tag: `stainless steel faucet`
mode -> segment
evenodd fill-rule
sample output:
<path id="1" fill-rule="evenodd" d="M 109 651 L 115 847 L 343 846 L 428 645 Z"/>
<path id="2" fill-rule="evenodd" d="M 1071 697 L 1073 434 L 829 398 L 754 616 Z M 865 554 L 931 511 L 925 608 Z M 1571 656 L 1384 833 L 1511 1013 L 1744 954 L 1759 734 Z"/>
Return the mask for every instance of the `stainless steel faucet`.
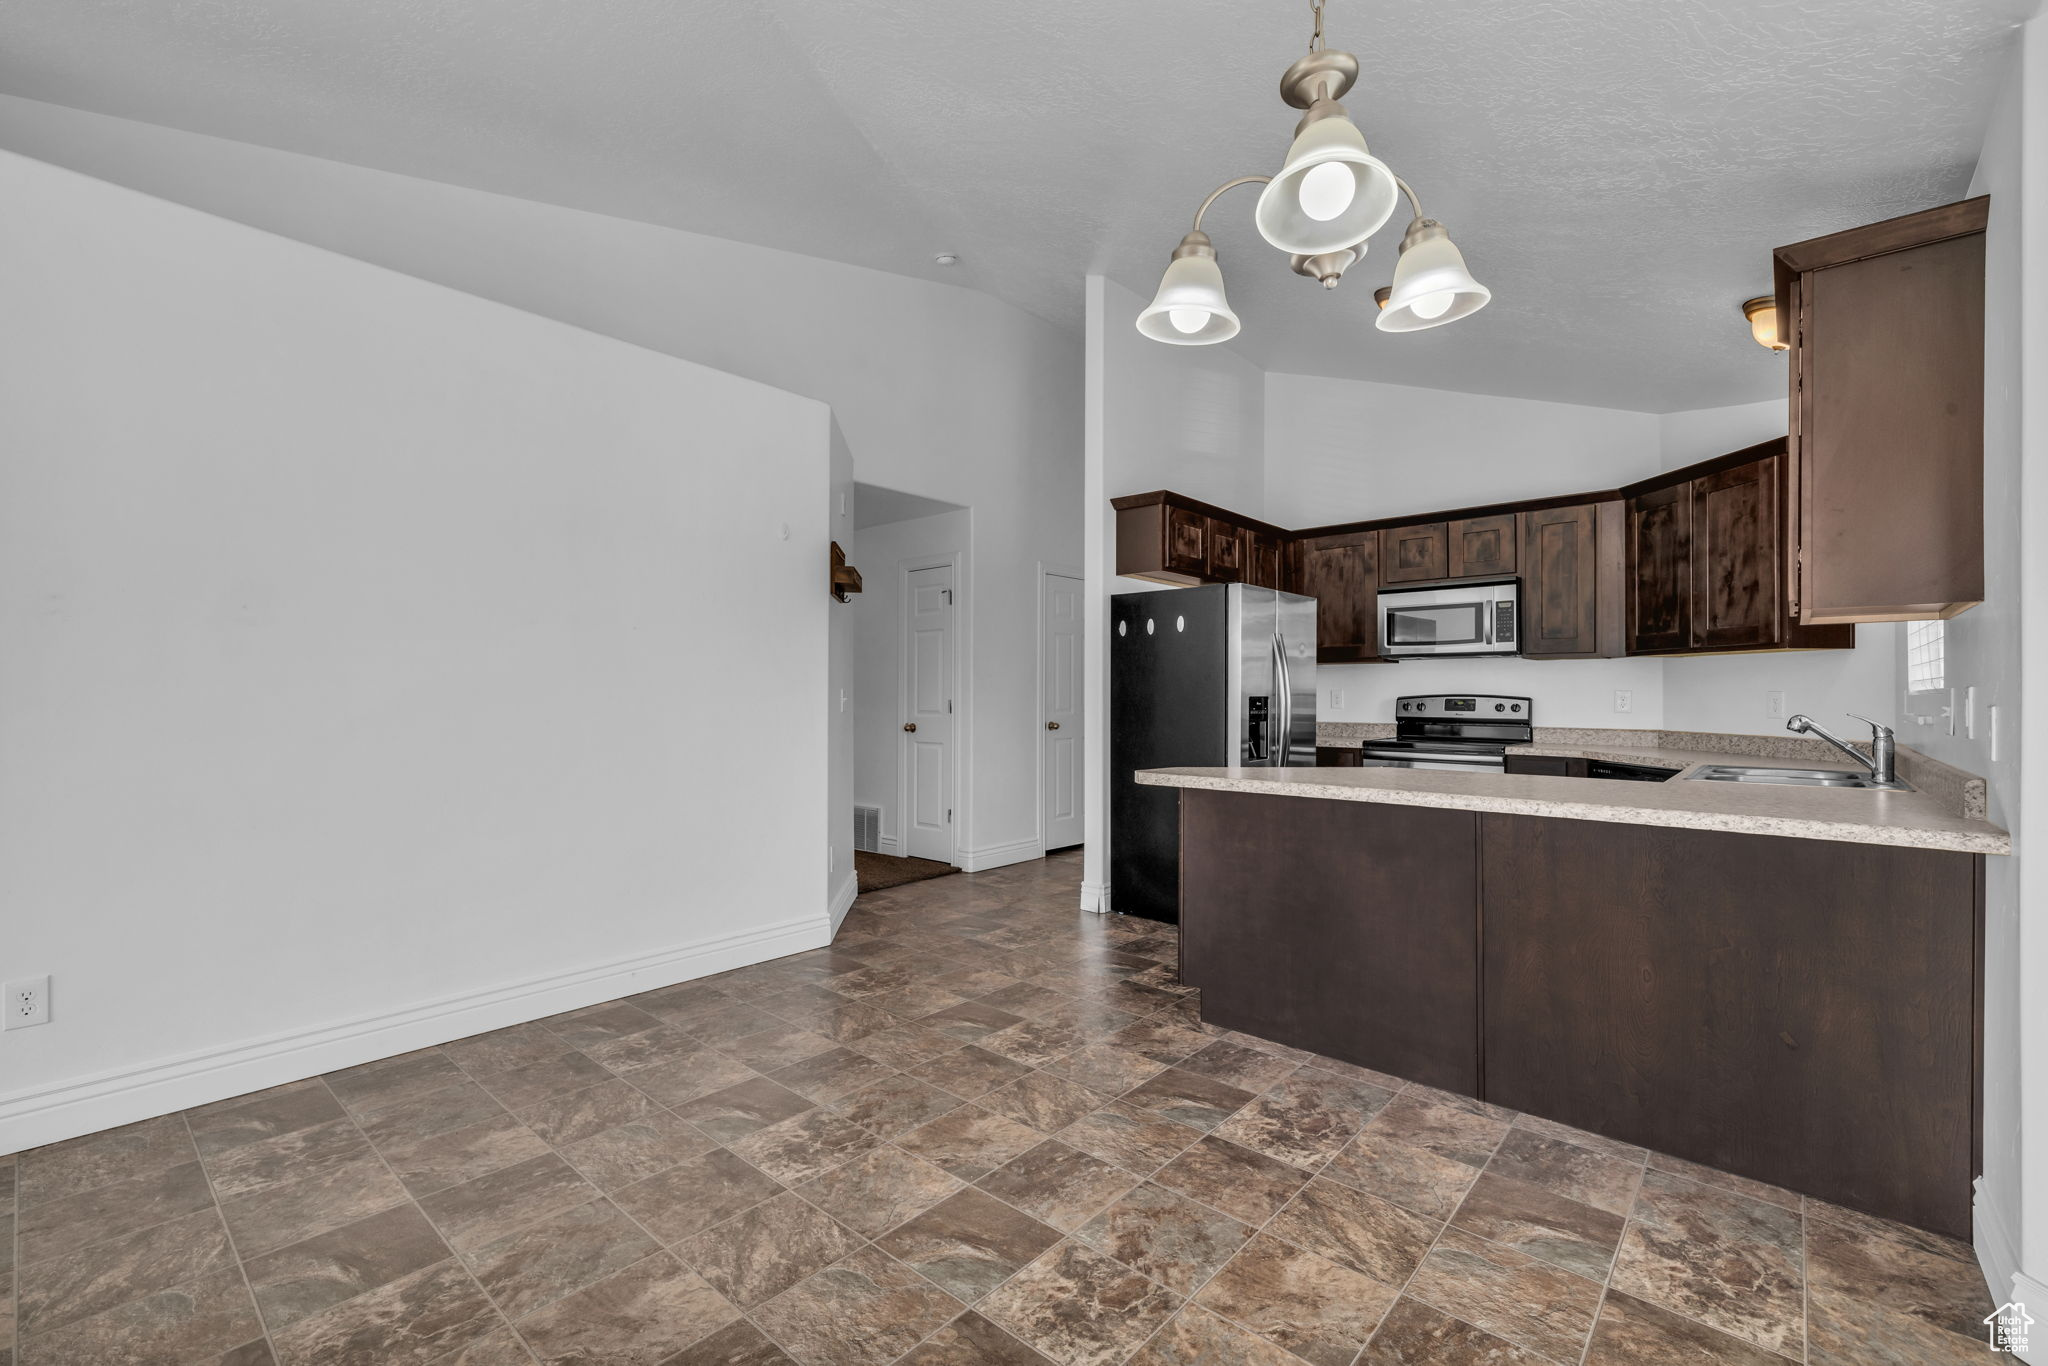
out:
<path id="1" fill-rule="evenodd" d="M 1866 722 L 1872 727 L 1871 754 L 1867 756 L 1852 745 L 1826 730 L 1804 714 L 1796 714 L 1787 721 L 1786 728 L 1794 733 L 1810 733 L 1831 744 L 1868 769 L 1873 783 L 1896 785 L 1898 781 L 1895 772 L 1895 737 L 1893 729 L 1867 717 L 1851 713 L 1852 718 Z"/>

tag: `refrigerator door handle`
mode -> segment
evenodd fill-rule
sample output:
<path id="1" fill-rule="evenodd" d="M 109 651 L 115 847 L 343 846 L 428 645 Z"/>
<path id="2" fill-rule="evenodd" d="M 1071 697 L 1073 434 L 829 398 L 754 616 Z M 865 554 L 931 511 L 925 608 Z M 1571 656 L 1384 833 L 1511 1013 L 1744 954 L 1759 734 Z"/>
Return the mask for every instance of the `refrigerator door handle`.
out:
<path id="1" fill-rule="evenodd" d="M 1280 702 L 1278 728 L 1278 745 L 1269 747 L 1273 756 L 1271 763 L 1275 766 L 1290 766 L 1292 737 L 1293 700 L 1284 639 L 1277 629 L 1273 638 L 1273 650 L 1275 666 L 1275 688 Z"/>

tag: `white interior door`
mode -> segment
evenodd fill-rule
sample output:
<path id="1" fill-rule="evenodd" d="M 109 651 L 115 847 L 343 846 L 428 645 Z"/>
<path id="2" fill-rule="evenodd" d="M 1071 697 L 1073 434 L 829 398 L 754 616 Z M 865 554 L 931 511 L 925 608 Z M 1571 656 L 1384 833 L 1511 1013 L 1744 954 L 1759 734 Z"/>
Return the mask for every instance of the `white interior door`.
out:
<path id="1" fill-rule="evenodd" d="M 904 736 L 906 760 L 904 852 L 911 856 L 952 862 L 954 853 L 953 826 L 953 775 L 955 648 L 955 569 L 950 565 L 913 570 L 908 575 Z"/>
<path id="2" fill-rule="evenodd" d="M 1044 848 L 1049 851 L 1083 843 L 1082 777 L 1081 772 L 1083 741 L 1081 620 L 1083 581 L 1077 577 L 1047 572 L 1041 578 L 1043 732 L 1041 742 Z"/>

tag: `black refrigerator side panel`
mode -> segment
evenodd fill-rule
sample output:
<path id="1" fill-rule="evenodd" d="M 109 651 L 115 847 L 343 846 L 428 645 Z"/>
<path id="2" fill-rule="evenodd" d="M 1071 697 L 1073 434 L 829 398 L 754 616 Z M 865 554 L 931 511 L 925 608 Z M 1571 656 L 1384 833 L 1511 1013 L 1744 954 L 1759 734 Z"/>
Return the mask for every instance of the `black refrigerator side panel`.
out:
<path id="1" fill-rule="evenodd" d="M 1181 766 L 1221 766 L 1230 763 L 1226 733 L 1228 587 L 1216 586 L 1112 596 L 1110 617 L 1111 911 L 1167 921 L 1179 920 L 1179 790 L 1137 785 L 1133 776 L 1137 770 Z"/>

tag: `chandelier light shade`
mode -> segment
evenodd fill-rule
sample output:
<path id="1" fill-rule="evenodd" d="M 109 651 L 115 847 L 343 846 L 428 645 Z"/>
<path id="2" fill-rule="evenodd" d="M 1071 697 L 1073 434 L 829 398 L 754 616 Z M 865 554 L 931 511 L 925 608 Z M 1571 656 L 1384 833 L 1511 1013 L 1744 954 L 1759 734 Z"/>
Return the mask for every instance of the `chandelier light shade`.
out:
<path id="1" fill-rule="evenodd" d="M 1379 331 L 1414 332 L 1468 317 L 1490 302 L 1491 292 L 1475 280 L 1441 224 L 1425 216 L 1414 189 L 1368 150 L 1366 139 L 1338 102 L 1357 81 L 1361 67 L 1355 55 L 1323 46 L 1323 0 L 1311 0 L 1315 23 L 1307 54 L 1291 64 L 1279 82 L 1283 102 L 1304 112 L 1278 175 L 1231 179 L 1210 193 L 1195 213 L 1192 230 L 1179 243 L 1153 300 L 1135 320 L 1139 331 L 1148 338 L 1171 345 L 1204 345 L 1227 341 L 1241 330 L 1238 317 L 1229 307 L 1211 239 L 1202 231 L 1204 215 L 1223 193 L 1241 184 L 1264 184 L 1254 214 L 1255 226 L 1268 243 L 1291 256 L 1291 269 L 1333 291 L 1349 268 L 1366 258 L 1367 239 L 1390 219 L 1405 195 L 1412 212 L 1390 287 L 1377 291 Z"/>
<path id="2" fill-rule="evenodd" d="M 1398 204 L 1399 192 L 1393 172 L 1369 152 L 1364 138 L 1352 122 L 1339 111 L 1309 122 L 1294 140 L 1281 170 L 1260 195 L 1254 220 L 1262 236 L 1273 246 L 1290 254 L 1315 255 L 1359 243 L 1383 226 Z"/>
<path id="3" fill-rule="evenodd" d="M 1406 332 L 1436 327 L 1471 315 L 1489 303 L 1492 293 L 1471 276 L 1462 255 L 1441 225 L 1432 220 L 1418 218 L 1404 237 L 1388 299 L 1375 321 L 1379 331 Z"/>
<path id="4" fill-rule="evenodd" d="M 1152 302 L 1137 318 L 1137 329 L 1149 339 L 1175 345 L 1210 345 L 1228 340 L 1240 330 L 1240 321 L 1227 302 L 1222 275 L 1211 240 L 1198 229 L 1187 234 L 1175 251 Z"/>

